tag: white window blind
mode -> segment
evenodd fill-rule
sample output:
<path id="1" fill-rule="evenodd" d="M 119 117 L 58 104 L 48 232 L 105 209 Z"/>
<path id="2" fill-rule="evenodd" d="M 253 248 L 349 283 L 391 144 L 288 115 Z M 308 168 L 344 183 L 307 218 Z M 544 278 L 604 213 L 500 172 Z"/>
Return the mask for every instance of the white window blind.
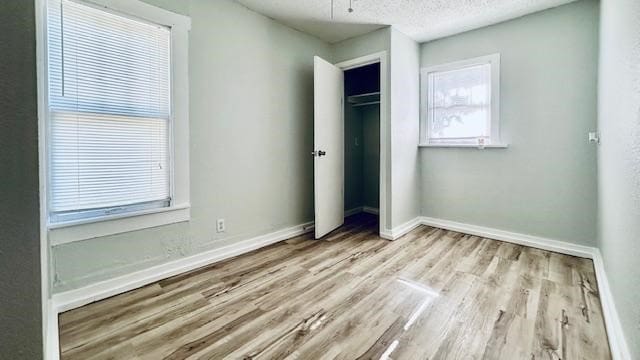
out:
<path id="1" fill-rule="evenodd" d="M 491 98 L 491 63 L 486 63 L 452 70 L 431 72 L 428 75 L 427 109 L 428 123 L 428 143 L 434 143 L 463 144 L 467 143 L 476 144 L 488 144 L 491 139 L 491 113 L 492 109 Z"/>
<path id="2" fill-rule="evenodd" d="M 106 10 L 68 0 L 48 0 L 48 18 L 49 166 L 49 202 L 50 222 L 57 222 L 150 208 L 168 206 L 170 202 L 170 133 L 171 110 L 170 79 L 170 29 Z"/>

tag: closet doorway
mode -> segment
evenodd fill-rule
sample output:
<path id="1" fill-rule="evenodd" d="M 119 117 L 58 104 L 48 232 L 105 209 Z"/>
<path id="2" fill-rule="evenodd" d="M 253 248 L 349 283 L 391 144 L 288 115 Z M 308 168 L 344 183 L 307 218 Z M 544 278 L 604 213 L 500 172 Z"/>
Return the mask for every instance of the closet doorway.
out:
<path id="1" fill-rule="evenodd" d="M 380 52 L 339 63 L 334 65 L 318 57 L 314 57 L 314 149 L 312 153 L 314 157 L 314 183 L 315 237 L 320 238 L 342 225 L 345 217 L 360 212 L 366 212 L 378 217 L 380 237 L 388 238 L 387 184 L 388 172 L 388 131 L 389 127 L 388 112 L 387 52 Z"/>
<path id="2" fill-rule="evenodd" d="M 344 71 L 344 132 L 344 208 L 346 216 L 360 212 L 364 212 L 379 215 L 380 161 L 380 63 L 374 63 Z"/>

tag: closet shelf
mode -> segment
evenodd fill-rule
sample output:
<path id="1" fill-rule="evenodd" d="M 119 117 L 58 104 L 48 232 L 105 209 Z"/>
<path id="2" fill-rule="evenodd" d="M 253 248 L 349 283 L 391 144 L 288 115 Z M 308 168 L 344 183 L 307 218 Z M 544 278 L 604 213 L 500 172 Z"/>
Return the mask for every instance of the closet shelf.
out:
<path id="1" fill-rule="evenodd" d="M 353 106 L 360 106 L 376 104 L 380 104 L 380 92 L 375 92 L 371 93 L 361 94 L 356 95 L 348 96 L 347 101 Z"/>

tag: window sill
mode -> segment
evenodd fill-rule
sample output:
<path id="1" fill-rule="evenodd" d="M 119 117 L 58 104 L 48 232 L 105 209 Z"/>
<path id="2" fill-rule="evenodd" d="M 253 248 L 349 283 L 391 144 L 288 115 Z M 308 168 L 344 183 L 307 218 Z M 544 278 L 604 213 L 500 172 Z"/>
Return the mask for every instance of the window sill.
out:
<path id="1" fill-rule="evenodd" d="M 499 143 L 501 144 L 493 144 L 481 146 L 477 145 L 469 144 L 419 144 L 418 147 L 431 148 L 465 148 L 482 150 L 485 149 L 501 149 L 508 148 L 509 144 Z"/>
<path id="2" fill-rule="evenodd" d="M 169 207 L 103 217 L 49 225 L 48 233 L 51 246 L 59 245 L 72 242 L 144 229 L 175 223 L 190 221 L 190 204 L 182 204 Z"/>

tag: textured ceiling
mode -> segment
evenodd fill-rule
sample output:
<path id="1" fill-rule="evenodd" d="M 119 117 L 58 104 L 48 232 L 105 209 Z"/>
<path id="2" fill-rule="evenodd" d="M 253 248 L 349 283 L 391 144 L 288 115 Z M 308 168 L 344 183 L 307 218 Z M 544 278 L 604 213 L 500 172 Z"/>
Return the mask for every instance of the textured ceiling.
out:
<path id="1" fill-rule="evenodd" d="M 247 7 L 294 28 L 332 43 L 363 34 L 387 25 L 393 25 L 402 32 L 420 42 L 426 41 L 489 25 L 574 1 L 575 0 L 352 0 L 354 12 L 348 13 L 349 0 L 334 0 L 334 18 L 331 20 L 331 0 L 235 0 Z"/>

